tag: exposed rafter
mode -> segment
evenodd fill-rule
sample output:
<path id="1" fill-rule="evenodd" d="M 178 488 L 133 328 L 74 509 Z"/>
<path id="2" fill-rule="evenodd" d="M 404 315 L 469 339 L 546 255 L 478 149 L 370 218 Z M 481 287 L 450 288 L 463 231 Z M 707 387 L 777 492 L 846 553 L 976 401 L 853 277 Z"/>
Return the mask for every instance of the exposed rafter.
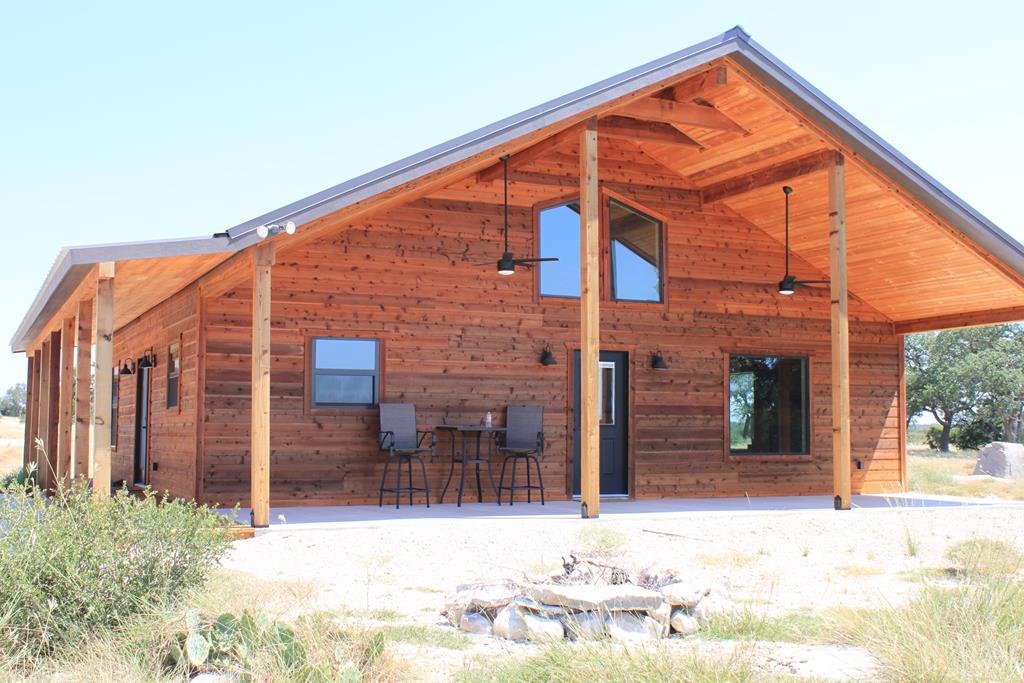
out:
<path id="1" fill-rule="evenodd" d="M 713 96 L 715 92 L 728 84 L 727 68 L 723 66 L 715 66 L 659 93 L 660 97 L 681 102 L 690 102 L 698 98 L 705 98 Z"/>
<path id="2" fill-rule="evenodd" d="M 609 116 L 598 121 L 598 134 L 603 137 L 622 139 L 634 142 L 643 142 L 687 147 L 693 149 L 701 149 L 702 145 L 685 134 L 670 124 L 640 120 L 621 116 Z"/>
<path id="3" fill-rule="evenodd" d="M 713 106 L 655 98 L 645 98 L 630 103 L 614 112 L 619 115 L 676 125 L 698 127 L 707 129 L 746 133 L 744 128 Z"/>
<path id="4" fill-rule="evenodd" d="M 822 150 L 798 158 L 776 164 L 739 176 L 728 179 L 703 188 L 702 199 L 704 203 L 711 203 L 767 186 L 779 183 L 826 169 L 835 164 L 837 153 L 832 150 Z"/>
<path id="5" fill-rule="evenodd" d="M 583 128 L 582 124 L 577 124 L 544 139 L 518 153 L 511 155 L 508 162 L 509 171 L 514 170 L 535 160 L 561 145 L 571 141 L 576 141 Z M 479 182 L 492 182 L 503 178 L 503 165 L 499 162 L 478 173 L 477 178 Z"/>

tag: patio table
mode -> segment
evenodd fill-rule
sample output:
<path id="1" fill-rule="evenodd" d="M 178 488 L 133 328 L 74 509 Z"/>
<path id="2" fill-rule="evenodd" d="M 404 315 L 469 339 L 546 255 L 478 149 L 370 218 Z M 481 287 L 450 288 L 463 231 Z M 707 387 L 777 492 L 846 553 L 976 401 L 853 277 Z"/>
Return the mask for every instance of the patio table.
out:
<path id="1" fill-rule="evenodd" d="M 493 478 L 490 456 L 493 452 L 493 447 L 488 447 L 488 457 L 483 457 L 481 450 L 482 437 L 486 433 L 489 438 L 506 431 L 505 427 L 464 424 L 443 424 L 435 427 L 437 431 L 448 432 L 451 438 L 451 465 L 448 477 L 439 499 L 439 503 L 443 503 L 444 496 L 452 480 L 457 462 L 461 465 L 458 489 L 457 506 L 461 507 L 464 490 L 466 470 L 467 465 L 475 465 L 476 484 L 478 495 L 478 502 L 483 502 L 480 465 L 486 465 L 488 477 L 497 502 L 499 494 Z M 475 456 L 471 456 L 469 446 L 469 440 L 475 435 Z M 462 440 L 460 453 L 456 452 L 456 439 Z"/>

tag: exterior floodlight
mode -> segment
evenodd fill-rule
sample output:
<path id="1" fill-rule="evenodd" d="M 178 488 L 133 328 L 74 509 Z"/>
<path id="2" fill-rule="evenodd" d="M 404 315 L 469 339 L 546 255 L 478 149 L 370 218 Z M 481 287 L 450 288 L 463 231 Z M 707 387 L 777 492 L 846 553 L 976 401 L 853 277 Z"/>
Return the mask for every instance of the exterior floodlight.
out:
<path id="1" fill-rule="evenodd" d="M 289 235 L 293 235 L 296 230 L 296 226 L 293 221 L 289 221 L 285 224 L 284 231 Z"/>
<path id="2" fill-rule="evenodd" d="M 264 224 L 260 224 L 256 229 L 257 234 L 260 239 L 265 239 L 269 236 L 270 230 L 268 226 Z"/>

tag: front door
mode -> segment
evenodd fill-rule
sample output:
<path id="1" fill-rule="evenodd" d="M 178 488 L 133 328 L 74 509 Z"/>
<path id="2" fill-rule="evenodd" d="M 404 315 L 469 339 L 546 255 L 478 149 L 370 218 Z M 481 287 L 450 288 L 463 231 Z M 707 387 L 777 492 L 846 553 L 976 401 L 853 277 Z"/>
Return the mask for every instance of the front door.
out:
<path id="1" fill-rule="evenodd" d="M 628 354 L 624 352 L 601 351 L 599 366 L 600 477 L 600 495 L 628 495 L 628 395 L 629 379 Z M 581 482 L 580 431 L 581 404 L 580 391 L 580 351 L 575 351 L 574 356 L 574 410 L 575 422 L 573 434 L 573 495 L 579 495 Z"/>
<path id="2" fill-rule="evenodd" d="M 148 484 L 148 461 L 150 406 L 151 367 L 137 367 L 136 374 L 137 380 L 134 461 L 133 475 L 134 483 L 141 486 Z"/>

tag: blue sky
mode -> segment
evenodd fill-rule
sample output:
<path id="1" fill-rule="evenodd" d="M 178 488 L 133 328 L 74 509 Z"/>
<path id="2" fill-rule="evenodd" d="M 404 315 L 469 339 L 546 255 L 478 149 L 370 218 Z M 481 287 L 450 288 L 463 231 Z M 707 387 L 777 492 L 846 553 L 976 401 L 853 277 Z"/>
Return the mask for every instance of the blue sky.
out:
<path id="1" fill-rule="evenodd" d="M 1018 84 L 1024 61 L 1018 34 L 1024 11 L 1007 3 L 899 3 L 629 2 L 395 3 L 287 2 L 63 3 L 1 1 L 0 196 L 7 246 L 0 258 L 4 295 L 0 311 L 0 336 L 6 345 L 62 245 L 209 234 L 476 127 L 740 25 L 759 42 L 1016 238 L 1024 238 L 1024 217 L 1019 209 L 1024 99 Z M 23 355 L 0 353 L 0 390 L 25 377 Z"/>

